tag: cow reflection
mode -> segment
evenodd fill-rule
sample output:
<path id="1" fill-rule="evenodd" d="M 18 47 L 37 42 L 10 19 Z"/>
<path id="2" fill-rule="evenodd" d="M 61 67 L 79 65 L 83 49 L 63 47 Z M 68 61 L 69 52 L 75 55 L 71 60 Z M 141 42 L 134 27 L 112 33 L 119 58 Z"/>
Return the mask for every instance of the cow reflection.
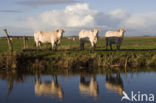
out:
<path id="1" fill-rule="evenodd" d="M 123 89 L 123 84 L 122 80 L 120 76 L 120 74 L 116 74 L 115 76 L 111 75 L 106 75 L 106 81 L 105 85 L 107 89 L 114 91 L 121 95 L 122 95 Z"/>
<path id="2" fill-rule="evenodd" d="M 80 81 L 79 88 L 81 93 L 84 94 L 85 94 L 96 97 L 99 95 L 99 91 L 97 82 L 95 76 L 91 76 L 90 80 L 87 81 L 86 79 L 87 78 L 81 75 L 80 77 Z"/>
<path id="3" fill-rule="evenodd" d="M 37 96 L 48 95 L 53 96 L 51 97 L 55 96 L 60 99 L 63 98 L 63 91 L 60 84 L 58 83 L 57 76 L 53 76 L 52 79 L 52 81 L 46 82 L 41 82 L 40 77 L 39 75 L 38 77 L 35 84 L 35 92 Z"/>

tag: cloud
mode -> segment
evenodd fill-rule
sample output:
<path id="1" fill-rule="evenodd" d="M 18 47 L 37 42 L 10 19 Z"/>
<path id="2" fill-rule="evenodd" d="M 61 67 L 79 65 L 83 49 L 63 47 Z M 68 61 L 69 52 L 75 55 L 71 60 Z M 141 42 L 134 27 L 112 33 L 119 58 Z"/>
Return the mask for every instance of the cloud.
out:
<path id="1" fill-rule="evenodd" d="M 88 4 L 86 3 L 75 3 L 77 4 L 65 6 L 65 9 L 61 10 L 56 10 L 48 11 L 41 13 L 41 14 L 34 17 L 29 17 L 28 20 L 30 24 L 31 27 L 35 30 L 50 30 L 58 28 L 63 28 L 67 29 L 68 32 L 67 33 L 71 35 L 74 34 L 76 34 L 77 35 L 79 30 L 84 29 L 100 28 L 102 31 L 102 36 L 108 30 L 116 30 L 120 28 L 124 28 L 129 32 L 126 34 L 131 35 L 138 35 L 156 34 L 155 27 L 156 29 L 156 12 L 144 13 L 140 13 L 134 14 L 136 13 L 130 13 L 126 10 L 122 9 L 118 9 L 111 11 L 105 12 L 101 12 L 90 8 Z"/>
<path id="2" fill-rule="evenodd" d="M 35 6 L 39 6 L 50 5 L 65 4 L 71 3 L 75 3 L 78 1 L 72 0 L 26 0 L 24 1 L 20 1 L 16 3 L 18 4 L 28 6 L 33 6 L 31 7 Z"/>
<path id="3" fill-rule="evenodd" d="M 155 35 L 156 33 L 156 29 L 155 31 L 156 25 L 156 12 L 147 12 L 149 13 L 144 13 L 132 14 L 126 19 L 122 21 L 121 20 L 120 26 L 121 26 L 125 27 L 131 31 L 131 33 L 133 33 L 137 35 Z"/>
<path id="4" fill-rule="evenodd" d="M 101 27 L 101 26 L 106 27 L 108 27 L 105 29 L 115 29 L 119 28 L 120 25 L 119 24 L 129 16 L 129 13 L 125 10 L 119 9 L 117 9 L 112 11 L 106 12 L 101 12 L 97 11 L 96 15 L 94 15 L 95 23 L 95 25 Z"/>
<path id="5" fill-rule="evenodd" d="M 93 15 L 96 14 L 96 11 L 92 10 L 91 11 L 87 3 L 82 4 L 78 3 L 79 4 L 67 6 L 64 10 L 54 10 L 45 12 L 40 14 L 39 16 L 33 17 L 28 18 L 28 19 L 32 25 L 37 25 L 34 27 L 38 27 L 37 28 L 42 26 L 42 27 L 46 26 L 55 27 L 83 27 L 90 26 L 94 25 L 94 19 Z"/>
<path id="6" fill-rule="evenodd" d="M 129 19 L 128 17 L 124 22 L 123 20 L 122 24 L 129 28 L 136 29 L 140 29 L 151 28 L 155 26 L 156 26 L 156 12 L 150 12 L 152 13 L 138 14 L 132 14 L 130 17 L 129 15 Z"/>
<path id="7" fill-rule="evenodd" d="M 23 11 L 17 10 L 0 10 L 1 13 L 23 13 Z"/>
<path id="8" fill-rule="evenodd" d="M 66 31 L 71 31 L 67 33 L 69 34 L 77 34 L 80 29 L 81 29 L 100 28 L 106 30 L 106 29 L 110 29 L 118 25 L 122 19 L 126 17 L 127 13 L 125 10 L 117 9 L 116 11 L 108 12 L 110 13 L 101 12 L 91 9 L 87 3 L 77 3 L 75 4 L 66 6 L 64 10 L 57 10 L 47 11 L 40 14 L 35 17 L 29 17 L 28 20 L 32 26 L 34 30 L 50 30 L 52 27 L 53 29 L 60 28 L 64 28 L 69 29 Z M 120 17 L 116 17 L 116 15 L 121 15 Z"/>

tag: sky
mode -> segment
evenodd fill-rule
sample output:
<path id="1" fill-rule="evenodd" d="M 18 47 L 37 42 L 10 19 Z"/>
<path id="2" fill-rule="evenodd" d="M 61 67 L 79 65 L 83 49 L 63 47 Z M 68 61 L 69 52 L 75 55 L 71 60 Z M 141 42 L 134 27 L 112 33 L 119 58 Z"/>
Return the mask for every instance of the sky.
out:
<path id="1" fill-rule="evenodd" d="M 104 36 L 105 32 L 109 30 L 118 30 L 119 28 L 123 28 L 127 31 L 125 35 L 130 36 L 148 36 L 152 35 L 156 36 L 156 0 L 0 0 L 0 36 L 4 36 L 3 28 L 7 28 L 10 35 L 28 35 L 32 36 L 35 31 L 52 31 L 61 28 L 65 29 L 66 31 L 65 35 L 78 35 L 80 30 L 85 29 L 90 30 L 96 28 L 101 29 L 100 36 Z"/>

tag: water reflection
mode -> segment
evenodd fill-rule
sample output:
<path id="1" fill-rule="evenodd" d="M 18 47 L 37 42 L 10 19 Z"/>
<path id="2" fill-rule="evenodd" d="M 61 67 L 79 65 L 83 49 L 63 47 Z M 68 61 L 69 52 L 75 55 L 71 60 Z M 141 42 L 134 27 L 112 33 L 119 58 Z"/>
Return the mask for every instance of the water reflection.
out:
<path id="1" fill-rule="evenodd" d="M 120 74 L 116 74 L 114 75 L 110 74 L 106 74 L 106 81 L 105 85 L 108 90 L 110 90 L 114 91 L 119 94 L 122 95 L 123 89 L 123 82 L 121 77 Z"/>
<path id="2" fill-rule="evenodd" d="M 49 103 L 62 103 L 60 102 L 67 103 L 100 103 L 120 103 L 121 101 L 121 96 L 123 89 L 127 93 L 131 93 L 131 90 L 136 91 L 134 92 L 140 91 L 143 93 L 151 93 L 156 94 L 155 88 L 156 84 L 152 81 L 156 81 L 156 73 L 149 73 L 151 72 L 141 73 L 142 72 L 136 73 L 128 73 L 126 78 L 124 74 L 113 74 L 109 73 L 103 74 L 89 74 L 85 73 L 77 74 L 72 73 L 59 75 L 37 75 L 37 76 L 29 74 L 28 75 L 20 73 L 21 72 L 10 72 L 6 71 L 4 72 L 0 72 L 0 103 L 44 103 L 42 102 Z M 133 74 L 133 78 L 130 77 Z M 147 84 L 151 86 L 143 85 Z"/>
<path id="3" fill-rule="evenodd" d="M 20 72 L 12 71 L 8 71 L 4 72 L 0 72 L 0 79 L 5 80 L 7 81 L 8 87 L 6 97 L 7 100 L 9 98 L 9 94 L 10 94 L 14 86 L 14 83 L 24 82 L 26 78 L 25 79 L 25 75 L 21 74 Z"/>
<path id="4" fill-rule="evenodd" d="M 94 76 L 89 77 L 90 80 L 87 80 L 88 77 L 86 77 L 82 75 L 80 75 L 80 82 L 79 87 L 80 91 L 82 94 L 86 94 L 94 97 L 98 97 L 99 95 L 99 91 L 98 84 L 96 80 L 96 77 Z"/>
<path id="5" fill-rule="evenodd" d="M 54 97 L 58 97 L 56 98 L 62 99 L 63 97 L 63 91 L 61 85 L 59 83 L 56 75 L 52 76 L 52 77 L 51 81 L 42 82 L 41 79 L 41 77 L 39 76 L 37 76 L 37 79 L 35 83 L 35 94 L 38 96 L 44 96 L 49 95 L 53 98 Z"/>

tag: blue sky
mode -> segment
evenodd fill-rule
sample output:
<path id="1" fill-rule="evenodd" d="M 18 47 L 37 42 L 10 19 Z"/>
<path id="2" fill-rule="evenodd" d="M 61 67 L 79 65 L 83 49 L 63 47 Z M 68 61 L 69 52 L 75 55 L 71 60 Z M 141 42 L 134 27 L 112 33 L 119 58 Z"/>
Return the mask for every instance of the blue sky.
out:
<path id="1" fill-rule="evenodd" d="M 0 36 L 3 36 L 2 28 L 7 28 L 11 35 L 33 35 L 33 31 L 42 30 L 49 31 L 54 30 L 58 28 L 62 28 L 66 29 L 68 35 L 77 35 L 81 29 L 85 29 L 100 28 L 102 31 L 101 36 L 108 30 L 115 30 L 119 28 L 124 28 L 128 31 L 127 34 L 128 36 L 141 35 L 156 35 L 156 8 L 155 3 L 156 5 L 156 0 L 0 0 Z"/>

